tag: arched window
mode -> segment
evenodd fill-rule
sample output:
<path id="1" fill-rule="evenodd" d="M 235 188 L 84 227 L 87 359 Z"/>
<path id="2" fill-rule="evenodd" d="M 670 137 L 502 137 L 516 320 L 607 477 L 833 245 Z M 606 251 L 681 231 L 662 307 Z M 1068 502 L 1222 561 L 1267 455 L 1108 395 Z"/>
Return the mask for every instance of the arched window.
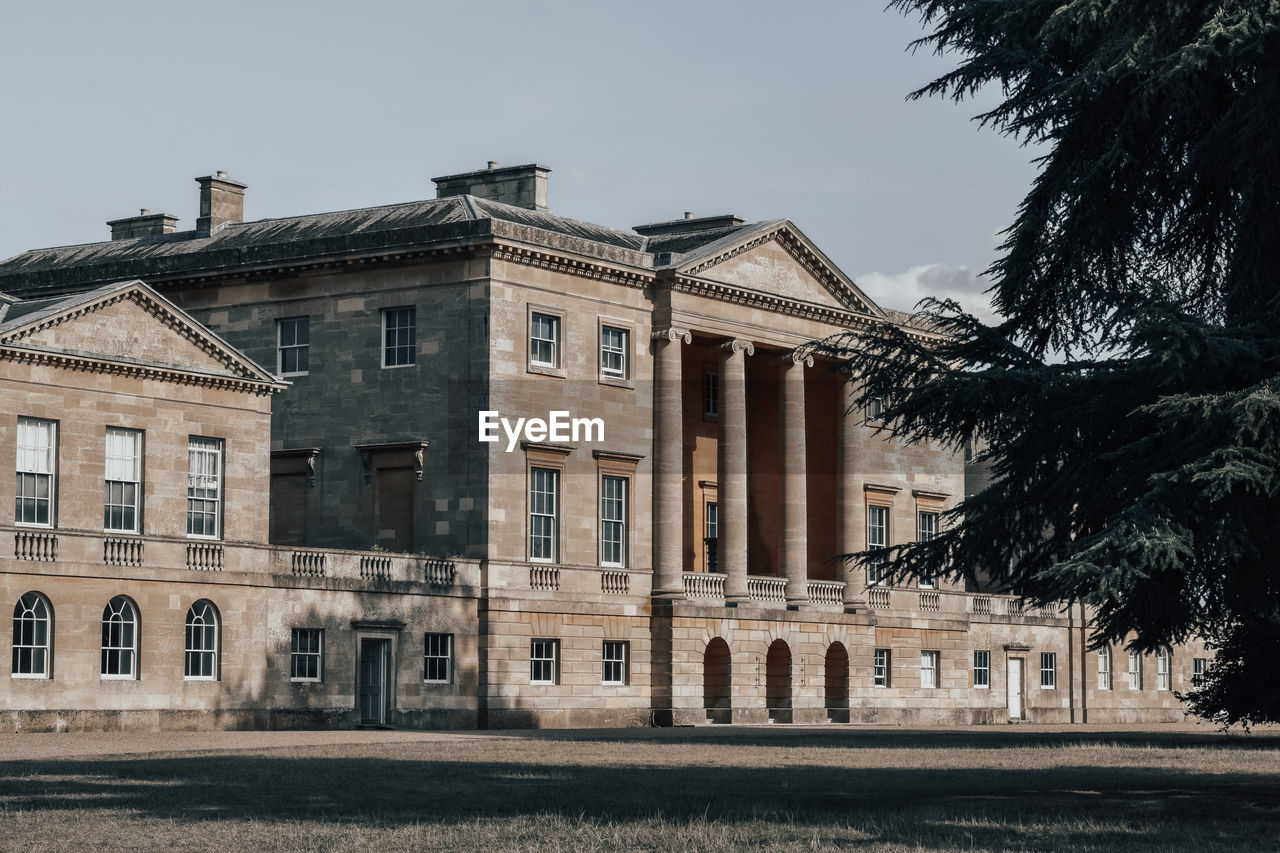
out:
<path id="1" fill-rule="evenodd" d="M 111 599 L 104 610 L 102 621 L 101 676 L 108 679 L 122 679 L 137 678 L 138 617 L 135 607 L 126 596 L 120 595 Z"/>
<path id="2" fill-rule="evenodd" d="M 50 674 L 51 655 L 50 648 L 52 611 L 44 597 L 38 592 L 28 592 L 21 597 L 15 606 L 13 621 L 12 676 L 19 678 L 48 678 Z"/>
<path id="3" fill-rule="evenodd" d="M 218 680 L 219 646 L 219 619 L 217 609 L 210 601 L 201 599 L 189 607 L 186 619 L 185 642 L 185 664 L 184 675 L 189 680 Z"/>

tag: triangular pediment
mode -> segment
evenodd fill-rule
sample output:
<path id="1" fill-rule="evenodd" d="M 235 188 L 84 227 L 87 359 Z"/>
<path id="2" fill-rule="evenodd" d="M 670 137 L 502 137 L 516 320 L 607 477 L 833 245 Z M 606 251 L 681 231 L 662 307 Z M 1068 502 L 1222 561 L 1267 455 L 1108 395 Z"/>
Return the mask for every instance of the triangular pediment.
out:
<path id="1" fill-rule="evenodd" d="M 3 326 L 0 336 L 0 345 L 72 357 L 232 378 L 254 382 L 274 382 L 273 376 L 140 281 L 112 285 L 52 302 Z"/>
<path id="2" fill-rule="evenodd" d="M 768 295 L 787 301 L 839 311 L 846 311 L 882 318 L 885 314 L 853 282 L 789 222 L 783 221 L 762 233 L 747 233 L 737 240 L 731 237 L 703 247 L 698 251 L 684 257 L 677 271 L 682 275 Z"/>

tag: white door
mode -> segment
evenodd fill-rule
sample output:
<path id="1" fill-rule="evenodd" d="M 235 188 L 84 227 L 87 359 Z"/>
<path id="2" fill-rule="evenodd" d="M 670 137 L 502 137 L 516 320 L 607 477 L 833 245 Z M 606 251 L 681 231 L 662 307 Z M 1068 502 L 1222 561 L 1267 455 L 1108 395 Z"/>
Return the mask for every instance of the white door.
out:
<path id="1" fill-rule="evenodd" d="M 1022 686 L 1023 658 L 1010 658 L 1007 662 L 1007 700 L 1009 716 L 1012 719 L 1023 719 Z"/>

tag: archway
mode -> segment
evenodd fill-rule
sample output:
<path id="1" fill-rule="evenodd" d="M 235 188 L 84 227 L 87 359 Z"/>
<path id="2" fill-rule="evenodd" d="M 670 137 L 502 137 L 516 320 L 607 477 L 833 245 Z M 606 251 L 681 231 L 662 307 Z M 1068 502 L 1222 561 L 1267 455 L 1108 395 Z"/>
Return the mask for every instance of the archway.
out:
<path id="1" fill-rule="evenodd" d="M 849 658 L 847 650 L 841 642 L 833 642 L 827 650 L 824 663 L 824 701 L 829 721 L 846 723 L 850 721 L 849 701 Z"/>
<path id="2" fill-rule="evenodd" d="M 766 661 L 766 707 L 771 721 L 779 723 L 790 723 L 792 718 L 791 667 L 791 655 L 788 645 L 781 639 L 774 641 L 768 649 Z"/>
<path id="3" fill-rule="evenodd" d="M 704 693 L 704 705 L 708 721 L 716 723 L 728 723 L 732 722 L 731 701 L 731 659 L 729 647 L 723 639 L 716 637 L 708 643 L 704 655 L 703 689 Z"/>

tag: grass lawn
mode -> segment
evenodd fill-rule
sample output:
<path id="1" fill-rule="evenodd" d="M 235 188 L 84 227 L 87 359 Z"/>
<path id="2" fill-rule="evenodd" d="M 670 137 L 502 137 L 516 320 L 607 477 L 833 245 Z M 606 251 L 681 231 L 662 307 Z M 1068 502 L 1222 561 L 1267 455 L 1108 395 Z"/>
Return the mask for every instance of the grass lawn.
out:
<path id="1" fill-rule="evenodd" d="M 932 730 L 762 727 L 560 732 L 380 733 L 294 735 L 271 747 L 271 734 L 250 733 L 229 749 L 231 735 L 136 736 L 127 745 L 110 735 L 0 735 L 0 849 L 43 850 L 83 849 L 368 850 L 979 850 L 1280 850 L 1280 735 L 1226 736 L 1206 731 L 1035 730 L 1024 726 Z M 42 757 L 8 760 L 31 743 Z M 49 748 L 75 744 L 66 757 L 51 757 Z"/>

